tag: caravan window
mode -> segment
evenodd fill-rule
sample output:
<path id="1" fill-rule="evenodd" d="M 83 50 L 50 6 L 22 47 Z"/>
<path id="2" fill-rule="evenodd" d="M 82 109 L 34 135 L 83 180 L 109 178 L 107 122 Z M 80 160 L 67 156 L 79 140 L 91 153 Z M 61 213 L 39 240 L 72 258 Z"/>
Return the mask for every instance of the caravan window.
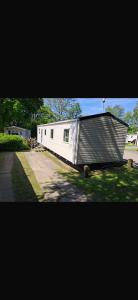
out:
<path id="1" fill-rule="evenodd" d="M 69 129 L 64 129 L 64 142 L 69 143 Z"/>
<path id="2" fill-rule="evenodd" d="M 54 135 L 54 131 L 55 130 L 51 129 L 51 139 L 53 139 Z"/>
<path id="3" fill-rule="evenodd" d="M 45 136 L 46 134 L 46 128 L 45 130 Z"/>

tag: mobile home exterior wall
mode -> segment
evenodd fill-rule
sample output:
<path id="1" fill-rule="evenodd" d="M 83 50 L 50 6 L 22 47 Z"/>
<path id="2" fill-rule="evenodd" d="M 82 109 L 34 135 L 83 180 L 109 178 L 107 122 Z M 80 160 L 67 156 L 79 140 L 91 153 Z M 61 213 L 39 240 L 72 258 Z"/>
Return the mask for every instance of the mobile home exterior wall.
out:
<path id="1" fill-rule="evenodd" d="M 86 164 L 95 163 L 112 162 L 121 161 L 123 158 L 125 144 L 127 132 L 127 126 L 120 122 L 118 120 L 107 114 L 99 117 L 85 119 L 85 118 L 80 121 L 79 140 L 79 145 L 77 159 L 77 164 Z"/>
<path id="2" fill-rule="evenodd" d="M 51 150 L 75 165 L 79 165 L 111 162 L 115 162 L 123 160 L 123 156 L 126 138 L 128 125 L 119 119 L 114 116 L 110 113 L 102 113 L 104 114 L 92 115 L 94 116 L 81 117 L 75 120 L 69 120 L 55 123 L 40 125 L 37 128 L 37 141 L 41 144 L 47 148 Z M 64 131 L 69 129 L 69 139 L 67 143 L 64 139 Z M 52 136 L 50 134 L 53 129 Z"/>
<path id="3" fill-rule="evenodd" d="M 77 159 L 76 155 L 77 139 L 78 135 L 77 134 L 77 127 L 78 121 L 76 120 L 72 120 L 70 121 L 66 121 L 54 123 L 43 125 L 39 125 L 37 128 L 37 142 L 41 144 L 47 148 L 61 156 L 72 163 L 75 164 Z M 69 130 L 69 140 L 68 142 L 64 141 L 64 130 Z M 51 136 L 51 130 L 53 130 L 53 139 Z"/>

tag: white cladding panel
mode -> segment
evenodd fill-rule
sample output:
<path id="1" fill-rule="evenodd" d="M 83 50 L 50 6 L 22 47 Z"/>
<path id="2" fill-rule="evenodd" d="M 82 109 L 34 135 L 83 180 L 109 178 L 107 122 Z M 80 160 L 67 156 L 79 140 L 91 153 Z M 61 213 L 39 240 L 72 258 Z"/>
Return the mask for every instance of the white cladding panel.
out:
<path id="1" fill-rule="evenodd" d="M 77 136 L 77 121 L 73 121 L 71 122 L 67 122 L 55 124 L 46 125 L 42 125 L 37 127 L 37 141 L 44 146 L 62 157 L 75 164 L 75 158 L 76 150 L 77 142 L 76 144 Z M 69 129 L 69 141 L 68 143 L 64 141 L 64 129 Z M 51 137 L 51 129 L 53 129 L 53 140 Z M 46 129 L 46 133 L 45 135 L 45 131 Z"/>

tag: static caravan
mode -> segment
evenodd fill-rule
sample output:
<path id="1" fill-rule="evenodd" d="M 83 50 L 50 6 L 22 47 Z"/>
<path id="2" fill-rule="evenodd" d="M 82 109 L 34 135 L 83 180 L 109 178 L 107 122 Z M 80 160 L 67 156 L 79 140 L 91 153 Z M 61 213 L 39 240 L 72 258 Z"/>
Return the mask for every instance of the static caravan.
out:
<path id="1" fill-rule="evenodd" d="M 9 126 L 11 127 L 7 127 L 4 129 L 4 133 L 6 134 L 15 135 L 19 135 L 25 138 L 26 138 L 26 139 L 31 137 L 31 131 L 27 129 L 18 127 L 16 126 Z"/>
<path id="2" fill-rule="evenodd" d="M 138 146 L 138 133 L 134 134 L 130 135 L 131 134 L 127 135 L 126 142 L 127 143 L 132 143 L 137 146 Z"/>
<path id="3" fill-rule="evenodd" d="M 128 125 L 124 122 L 113 115 L 110 112 L 100 114 L 81 117 L 71 120 L 61 121 L 54 123 L 39 125 L 37 128 L 37 142 L 53 152 L 57 154 L 70 162 L 74 165 L 81 165 L 90 164 L 122 161 L 123 159 L 124 149 L 126 140 Z"/>

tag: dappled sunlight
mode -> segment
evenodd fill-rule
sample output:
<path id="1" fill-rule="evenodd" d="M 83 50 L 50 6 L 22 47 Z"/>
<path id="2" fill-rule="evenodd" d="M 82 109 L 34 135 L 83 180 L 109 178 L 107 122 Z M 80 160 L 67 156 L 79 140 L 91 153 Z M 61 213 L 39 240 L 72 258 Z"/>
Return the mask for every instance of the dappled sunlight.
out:
<path id="1" fill-rule="evenodd" d="M 138 200 L 138 169 L 134 169 L 130 170 L 125 166 L 126 167 L 117 168 L 110 170 L 106 170 L 102 171 L 100 170 L 96 171 L 92 171 L 92 174 L 90 178 L 83 178 L 78 174 L 76 175 L 72 173 L 62 173 L 66 178 L 66 179 L 70 181 L 87 192 L 87 194 L 92 195 L 93 200 L 99 202 L 99 201 L 104 202 L 104 201 L 109 202 L 137 202 Z"/>

